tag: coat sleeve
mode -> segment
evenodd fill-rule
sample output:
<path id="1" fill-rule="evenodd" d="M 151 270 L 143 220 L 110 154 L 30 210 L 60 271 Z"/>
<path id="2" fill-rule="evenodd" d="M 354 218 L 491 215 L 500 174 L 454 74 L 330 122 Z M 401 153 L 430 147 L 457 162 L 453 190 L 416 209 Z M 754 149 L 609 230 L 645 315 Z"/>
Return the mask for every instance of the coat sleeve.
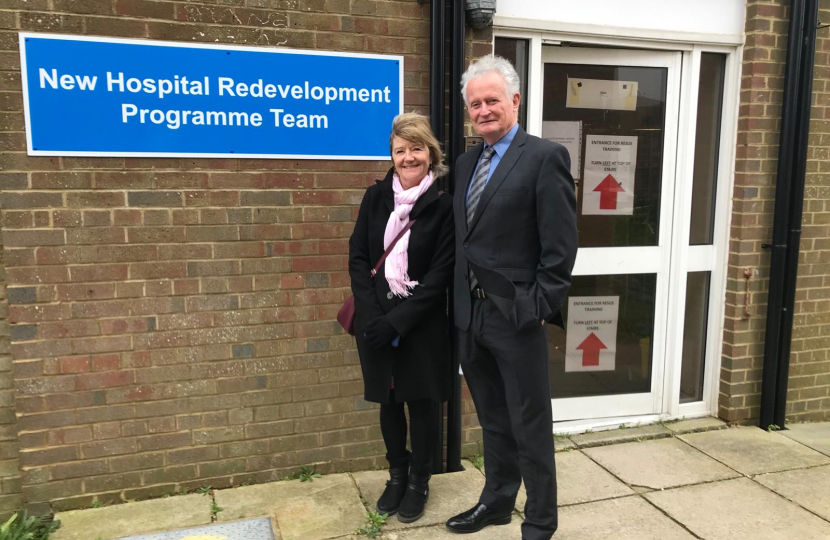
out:
<path id="1" fill-rule="evenodd" d="M 536 299 L 538 312 L 548 323 L 559 313 L 567 295 L 571 282 L 571 273 L 575 262 L 578 244 L 578 234 L 576 224 L 576 199 L 573 179 L 570 170 L 569 157 L 566 148 L 557 145 L 546 152 L 536 183 L 536 201 L 537 223 L 541 247 L 540 259 L 536 274 Z"/>
<path id="2" fill-rule="evenodd" d="M 446 291 L 453 278 L 453 270 L 455 258 L 455 225 L 453 220 L 452 201 L 450 195 L 445 195 L 446 199 L 441 207 L 442 215 L 438 240 L 431 258 L 429 269 L 412 292 L 411 296 L 399 304 L 387 314 L 387 318 L 391 324 L 399 333 L 403 337 L 422 320 L 426 313 L 434 309 L 436 305 L 446 301 Z"/>
<path id="3" fill-rule="evenodd" d="M 369 320 L 384 314 L 374 290 L 374 279 L 371 275 L 371 271 L 374 267 L 370 259 L 369 244 L 369 233 L 368 229 L 372 195 L 370 187 L 364 195 L 358 214 L 353 232 L 349 241 L 349 270 L 352 291 L 355 299 L 355 312 L 365 320 Z"/>

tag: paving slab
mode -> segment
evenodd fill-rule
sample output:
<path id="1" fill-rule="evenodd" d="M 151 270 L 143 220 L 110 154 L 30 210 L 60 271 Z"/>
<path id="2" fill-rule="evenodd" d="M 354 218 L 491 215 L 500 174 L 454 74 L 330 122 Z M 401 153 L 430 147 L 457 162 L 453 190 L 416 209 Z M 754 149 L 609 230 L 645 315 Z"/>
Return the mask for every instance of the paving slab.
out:
<path id="1" fill-rule="evenodd" d="M 830 457 L 830 423 L 826 422 L 821 423 L 799 424 L 788 424 L 787 429 L 776 433 L 796 441 Z"/>
<path id="2" fill-rule="evenodd" d="M 272 516 L 276 518 L 278 528 L 283 540 L 320 540 L 348 535 L 364 523 L 365 511 L 359 497 L 357 488 L 348 474 L 335 474 L 324 476 L 311 482 L 287 481 L 215 491 L 216 503 L 224 510 L 217 515 L 221 522 L 253 517 Z"/>
<path id="3" fill-rule="evenodd" d="M 669 438 L 586 449 L 582 451 L 628 485 L 653 489 L 662 489 L 739 477 L 739 474 L 714 460 L 687 444 L 674 438 Z"/>
<path id="4" fill-rule="evenodd" d="M 671 436 L 671 431 L 659 424 L 641 427 L 617 429 L 588 433 L 572 436 L 571 439 L 579 448 L 583 448 L 628 442 L 646 439 L 662 438 Z"/>
<path id="5" fill-rule="evenodd" d="M 622 499 L 617 499 L 572 506 L 560 509 L 559 516 L 560 527 L 555 536 L 556 540 L 607 540 L 611 538 L 618 540 L 693 540 L 694 537 L 660 513 L 653 507 L 638 497 L 629 497 Z M 443 526 L 431 526 L 431 527 L 390 532 L 384 531 L 383 540 L 459 540 L 459 535 L 450 532 Z M 475 540 L 520 540 L 522 518 L 516 516 L 509 526 L 490 526 L 474 535 Z"/>
<path id="6" fill-rule="evenodd" d="M 211 499 L 207 496 L 195 494 L 109 506 L 100 508 L 59 512 L 55 517 L 62 522 L 60 529 L 51 536 L 51 540 L 89 540 L 93 539 L 112 540 L 133 535 L 152 533 L 211 524 Z"/>
<path id="7" fill-rule="evenodd" d="M 270 518 L 261 518 L 252 520 L 247 520 L 238 522 L 224 523 L 161 533 L 156 533 L 119 539 L 120 540 L 279 540 L 279 536 L 275 532 Z"/>
<path id="8" fill-rule="evenodd" d="M 830 521 L 830 466 L 783 472 L 756 476 L 754 480 L 794 502 Z"/>
<path id="9" fill-rule="evenodd" d="M 385 531 L 417 527 L 423 527 L 427 525 L 443 524 L 451 517 L 470 508 L 477 502 L 484 485 L 484 476 L 477 470 L 467 463 L 467 469 L 462 472 L 434 475 L 430 481 L 430 496 L 425 509 L 425 515 L 416 522 L 406 524 L 399 522 L 396 515 L 389 518 L 385 527 Z M 385 484 L 389 477 L 388 471 L 366 471 L 352 474 L 361 494 L 372 509 L 385 488 Z"/>
<path id="10" fill-rule="evenodd" d="M 741 539 L 764 540 L 827 540 L 830 536 L 830 524 L 805 510 L 746 478 L 725 481 L 649 493 L 644 496 L 695 534 L 707 540 L 732 540 Z"/>
<path id="11" fill-rule="evenodd" d="M 516 515 L 509 525 L 501 526 L 490 526 L 472 535 L 460 535 L 449 531 L 443 524 L 420 528 L 388 531 L 388 527 L 384 527 L 383 540 L 459 540 L 465 536 L 469 536 L 473 540 L 519 540 L 521 536 L 521 527 L 522 519 Z M 359 540 L 366 540 L 365 535 Z"/>
<path id="12" fill-rule="evenodd" d="M 555 452 L 563 452 L 571 450 L 576 448 L 576 444 L 568 437 L 559 436 L 555 438 L 554 442 Z"/>
<path id="13" fill-rule="evenodd" d="M 574 451 L 556 455 L 557 485 L 557 494 L 559 506 L 564 506 L 618 497 L 622 497 L 635 494 L 632 490 L 579 451 Z M 516 509 L 523 513 L 526 500 L 526 493 L 523 485 L 516 500 Z"/>
<path id="14" fill-rule="evenodd" d="M 693 540 L 694 537 L 641 498 L 636 496 L 571 506 L 559 510 L 559 528 L 555 536 L 557 540 Z"/>
<path id="15" fill-rule="evenodd" d="M 745 475 L 753 475 L 830 464 L 830 458 L 787 438 L 774 433 L 770 433 L 755 427 L 741 427 L 716 431 L 681 435 L 680 438 L 715 459 Z"/>
<path id="16" fill-rule="evenodd" d="M 725 429 L 728 427 L 726 423 L 716 418 L 710 417 L 705 418 L 701 418 L 685 420 L 665 424 L 665 427 L 675 434 L 681 434 L 721 429 Z"/>

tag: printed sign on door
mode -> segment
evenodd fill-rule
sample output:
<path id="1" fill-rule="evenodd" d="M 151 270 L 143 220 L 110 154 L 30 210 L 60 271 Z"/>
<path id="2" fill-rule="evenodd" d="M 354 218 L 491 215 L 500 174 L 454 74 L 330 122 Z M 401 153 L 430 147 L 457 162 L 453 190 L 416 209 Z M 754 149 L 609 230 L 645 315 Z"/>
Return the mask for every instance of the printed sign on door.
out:
<path id="1" fill-rule="evenodd" d="M 569 297 L 568 322 L 566 344 L 565 372 L 592 371 L 613 371 L 615 367 L 618 316 L 619 308 L 619 296 L 590 296 L 586 297 Z"/>
<path id="2" fill-rule="evenodd" d="M 568 78 L 568 91 L 566 101 L 566 108 L 578 108 L 612 110 L 636 111 L 637 107 L 638 87 L 638 81 L 621 81 L 590 79 Z"/>
<path id="3" fill-rule="evenodd" d="M 586 140 L 586 151 L 582 211 L 583 215 L 632 215 L 634 207 L 634 188 L 637 152 L 637 136 L 587 135 Z"/>

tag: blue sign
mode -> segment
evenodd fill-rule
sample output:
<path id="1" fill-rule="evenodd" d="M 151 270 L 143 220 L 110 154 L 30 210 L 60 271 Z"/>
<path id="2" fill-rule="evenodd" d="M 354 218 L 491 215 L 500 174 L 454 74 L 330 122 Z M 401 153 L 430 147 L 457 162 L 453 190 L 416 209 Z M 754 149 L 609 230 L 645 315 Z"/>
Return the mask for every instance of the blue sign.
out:
<path id="1" fill-rule="evenodd" d="M 304 159 L 389 159 L 389 136 L 393 118 L 403 110 L 403 57 L 395 56 L 338 53 L 250 47 L 163 42 L 20 33 L 22 76 L 29 155 L 183 157 L 244 157 Z"/>

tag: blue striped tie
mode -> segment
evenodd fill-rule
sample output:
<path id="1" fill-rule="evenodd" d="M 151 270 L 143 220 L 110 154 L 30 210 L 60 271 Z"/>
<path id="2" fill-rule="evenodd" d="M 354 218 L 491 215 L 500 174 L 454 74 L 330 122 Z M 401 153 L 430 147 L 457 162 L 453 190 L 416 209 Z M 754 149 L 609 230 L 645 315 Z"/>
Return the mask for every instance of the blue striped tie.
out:
<path id="1" fill-rule="evenodd" d="M 481 195 L 486 185 L 486 181 L 488 177 L 492 158 L 495 152 L 493 146 L 489 146 L 483 151 L 478 168 L 472 181 L 467 201 L 467 224 L 469 229 L 472 224 Z M 471 269 L 469 270 L 470 284 L 470 290 L 474 289 L 478 283 L 476 278 Z"/>

